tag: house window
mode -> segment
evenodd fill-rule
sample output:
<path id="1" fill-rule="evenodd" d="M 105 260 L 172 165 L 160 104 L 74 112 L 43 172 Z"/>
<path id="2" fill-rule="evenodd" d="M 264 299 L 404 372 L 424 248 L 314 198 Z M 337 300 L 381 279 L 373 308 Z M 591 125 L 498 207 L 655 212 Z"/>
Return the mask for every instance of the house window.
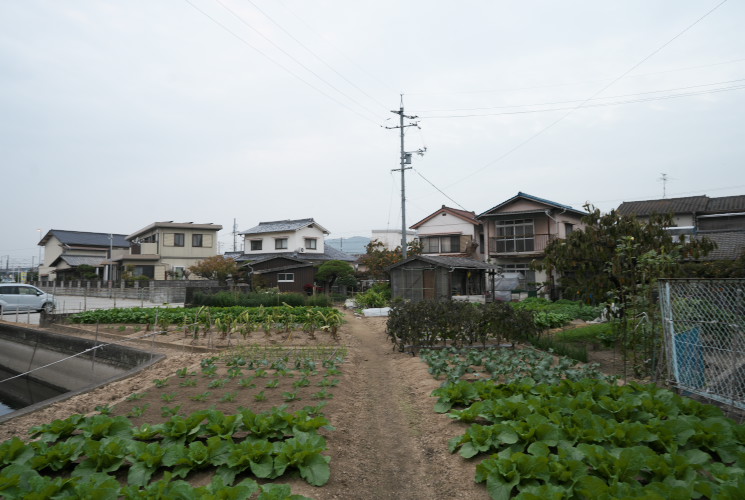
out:
<path id="1" fill-rule="evenodd" d="M 184 233 L 174 233 L 174 246 L 179 247 L 184 247 L 185 243 L 185 237 Z"/>
<path id="2" fill-rule="evenodd" d="M 428 254 L 451 253 L 458 253 L 460 250 L 460 235 L 449 235 L 447 236 L 428 236 L 422 238 L 423 253 Z"/>
<path id="3" fill-rule="evenodd" d="M 574 225 L 570 223 L 566 223 L 564 224 L 565 228 L 565 236 L 568 237 L 573 231 Z"/>
<path id="4" fill-rule="evenodd" d="M 154 272 L 155 270 L 153 265 L 143 265 L 139 266 L 134 266 L 132 274 L 136 277 L 139 276 L 144 276 L 150 279 L 154 279 L 155 274 Z"/>
<path id="5" fill-rule="evenodd" d="M 533 219 L 518 219 L 514 220 L 497 221 L 496 226 L 496 252 L 501 253 L 529 252 L 534 251 L 535 246 L 534 239 Z"/>
<path id="6" fill-rule="evenodd" d="M 317 248 L 317 240 L 314 238 L 305 238 L 305 249 L 314 250 L 318 249 Z"/>
<path id="7" fill-rule="evenodd" d="M 275 240 L 275 249 L 279 250 L 282 249 L 287 249 L 288 247 L 288 239 L 286 238 L 278 238 L 276 239 Z"/>
<path id="8" fill-rule="evenodd" d="M 517 273 L 519 276 L 519 289 L 526 290 L 534 290 L 536 278 L 535 271 L 530 269 L 530 265 L 526 263 L 527 264 L 504 264 L 500 265 L 504 273 Z"/>
<path id="9" fill-rule="evenodd" d="M 278 273 L 277 276 L 277 281 L 280 282 L 294 282 L 294 273 Z"/>
<path id="10" fill-rule="evenodd" d="M 201 234 L 193 234 L 192 237 L 192 247 L 202 247 L 203 245 L 203 235 Z"/>
<path id="11" fill-rule="evenodd" d="M 182 266 L 174 266 L 172 272 L 172 277 L 175 279 L 183 279 L 184 275 L 184 267 Z"/>
<path id="12" fill-rule="evenodd" d="M 261 251 L 262 249 L 262 240 L 251 240 L 250 243 L 250 250 L 253 251 Z"/>

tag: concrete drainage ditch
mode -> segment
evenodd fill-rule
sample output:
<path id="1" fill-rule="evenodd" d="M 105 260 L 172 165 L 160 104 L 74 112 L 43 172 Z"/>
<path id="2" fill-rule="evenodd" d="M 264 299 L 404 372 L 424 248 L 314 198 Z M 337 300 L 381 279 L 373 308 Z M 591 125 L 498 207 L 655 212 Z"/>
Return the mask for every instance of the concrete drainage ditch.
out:
<path id="1" fill-rule="evenodd" d="M 127 377 L 160 360 L 165 356 L 125 346 L 64 335 L 0 322 L 0 370 L 0 414 L 0 423 L 36 410 L 110 382 Z"/>

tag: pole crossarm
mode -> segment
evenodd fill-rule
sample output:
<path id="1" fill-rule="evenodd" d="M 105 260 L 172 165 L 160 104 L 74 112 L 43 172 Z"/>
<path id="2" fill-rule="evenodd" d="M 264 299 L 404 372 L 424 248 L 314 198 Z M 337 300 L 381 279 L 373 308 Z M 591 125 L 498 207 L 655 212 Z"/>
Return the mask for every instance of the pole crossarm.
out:
<path id="1" fill-rule="evenodd" d="M 391 110 L 392 113 L 399 115 L 399 125 L 384 128 L 389 129 L 400 129 L 400 168 L 391 171 L 401 171 L 401 211 L 402 215 L 401 238 L 401 249 L 403 258 L 407 258 L 407 243 L 406 210 L 405 183 L 405 171 L 413 168 L 405 165 L 411 163 L 411 155 L 415 153 L 421 155 L 423 155 L 427 148 L 411 152 L 405 151 L 404 142 L 404 132 L 407 127 L 419 127 L 419 122 L 409 123 L 404 123 L 404 119 L 411 120 L 416 120 L 419 116 L 404 114 L 403 95 L 402 93 L 400 103 L 400 108 L 397 110 Z"/>

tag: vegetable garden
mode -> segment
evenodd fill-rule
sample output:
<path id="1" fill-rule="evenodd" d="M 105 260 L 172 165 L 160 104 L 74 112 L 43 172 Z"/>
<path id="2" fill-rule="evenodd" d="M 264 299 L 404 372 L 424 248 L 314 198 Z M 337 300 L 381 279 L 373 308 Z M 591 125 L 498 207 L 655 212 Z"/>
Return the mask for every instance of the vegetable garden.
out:
<path id="1" fill-rule="evenodd" d="M 311 485 L 321 486 L 329 480 L 331 458 L 325 454 L 326 440 L 318 430 L 333 429 L 322 411 L 325 401 L 333 397 L 332 389 L 338 384 L 345 349 L 287 350 L 270 349 L 263 351 L 238 350 L 224 355 L 204 358 L 197 369 L 185 366 L 166 379 L 156 379 L 152 388 L 145 393 L 134 393 L 116 407 L 98 406 L 96 415 L 88 416 L 77 414 L 32 428 L 29 435 L 35 441 L 27 442 L 16 437 L 0 444 L 0 494 L 5 498 L 221 498 L 298 499 L 307 498 L 291 494 L 289 486 L 272 482 L 294 472 Z M 269 392 L 282 393 L 285 404 L 258 411 Z M 199 471 L 211 472 L 210 484 L 194 488 L 188 481 Z M 182 412 L 188 400 L 210 408 Z M 255 401 L 251 408 L 236 405 L 237 394 L 242 401 Z M 265 357 L 246 357 L 259 352 L 273 354 Z M 301 400 L 316 404 L 301 407 Z"/>
<path id="2" fill-rule="evenodd" d="M 611 379 L 594 372 L 594 367 L 577 367 L 564 358 L 553 364 L 552 356 L 516 351 L 493 353 L 449 349 L 441 351 L 424 350 L 420 354 L 434 376 L 446 376 L 444 384 L 432 394 L 438 398 L 435 410 L 469 426 L 465 433 L 450 440 L 449 449 L 467 459 L 479 459 L 474 480 L 485 483 L 490 496 L 496 500 L 515 498 L 567 498 L 590 499 L 639 498 L 656 499 L 685 498 L 740 499 L 745 488 L 745 427 L 725 418 L 719 408 L 697 402 L 656 386 L 633 383 L 618 385 Z"/>
<path id="3" fill-rule="evenodd" d="M 245 340 L 252 332 L 262 332 L 267 336 L 273 332 L 288 334 L 300 330 L 314 340 L 316 332 L 323 331 L 330 333 L 332 338 L 336 339 L 338 330 L 343 322 L 343 312 L 331 307 L 303 306 L 291 306 L 285 305 L 276 307 L 214 307 L 182 308 L 140 308 L 95 310 L 78 313 L 70 316 L 69 322 L 80 324 L 141 325 L 146 331 L 156 329 L 163 333 L 171 331 L 181 331 L 185 337 L 191 337 L 194 341 L 200 337 L 210 337 L 217 332 L 222 340 L 241 337 Z"/>
<path id="4" fill-rule="evenodd" d="M 461 430 L 448 444 L 443 436 L 441 455 L 473 462 L 471 477 L 485 486 L 490 498 L 591 498 L 598 500 L 617 498 L 737 498 L 745 488 L 745 427 L 723 417 L 721 411 L 654 386 L 631 383 L 621 386 L 594 367 L 533 349 L 483 348 L 485 344 L 539 335 L 531 312 L 499 307 L 489 311 L 462 303 L 455 315 L 441 309 L 423 310 L 419 323 L 425 333 L 421 337 L 391 336 L 392 326 L 417 319 L 413 313 L 389 317 L 388 334 L 395 341 L 421 342 L 422 337 L 439 343 L 436 349 L 419 349 L 432 377 L 442 383 L 418 415 L 411 407 L 387 404 L 384 415 L 406 410 L 405 422 L 416 422 L 418 436 L 432 436 L 426 415 L 447 414 Z M 196 498 L 301 499 L 289 487 L 324 499 L 342 496 L 355 485 L 338 478 L 379 480 L 374 469 L 337 472 L 337 457 L 329 452 L 343 438 L 330 425 L 340 425 L 327 412 L 347 405 L 336 390 L 342 384 L 354 384 L 359 377 L 341 377 L 351 347 L 335 345 L 313 347 L 284 345 L 242 345 L 179 367 L 112 406 L 100 404 L 94 414 L 68 416 L 32 428 L 29 439 L 12 438 L 0 444 L 0 496 L 7 498 Z M 77 317 L 76 321 L 111 323 L 120 313 L 126 322 L 159 327 L 164 310 L 170 322 L 166 329 L 192 336 L 194 324 L 200 324 L 197 335 L 219 333 L 219 324 L 232 324 L 226 335 L 241 335 L 243 320 L 233 323 L 242 312 L 200 308 L 139 310 Z M 361 353 L 355 371 L 374 364 L 390 372 L 388 360 L 420 366 L 411 356 L 393 356 L 382 347 L 382 326 L 371 343 L 384 354 Z M 313 308 L 286 308 L 271 312 L 271 332 L 302 328 Z M 341 433 L 356 442 L 376 443 L 364 430 L 378 427 L 365 420 L 358 406 L 349 406 L 353 421 L 363 421 L 360 427 L 346 425 Z M 390 450 L 362 448 L 356 453 L 412 457 L 412 448 Z M 382 392 L 410 394 L 415 384 Z M 430 469 L 445 475 L 455 463 L 439 460 L 445 469 Z M 369 329 L 378 322 L 354 321 L 356 328 Z M 257 318 L 269 308 L 256 308 L 249 317 Z M 436 460 L 420 460 L 422 467 L 435 467 Z M 400 376 L 392 378 L 401 385 L 411 382 Z M 480 345 L 482 349 L 467 348 L 468 342 Z M 262 332 L 262 321 L 250 320 Z M 459 328 L 455 319 L 468 321 Z"/>

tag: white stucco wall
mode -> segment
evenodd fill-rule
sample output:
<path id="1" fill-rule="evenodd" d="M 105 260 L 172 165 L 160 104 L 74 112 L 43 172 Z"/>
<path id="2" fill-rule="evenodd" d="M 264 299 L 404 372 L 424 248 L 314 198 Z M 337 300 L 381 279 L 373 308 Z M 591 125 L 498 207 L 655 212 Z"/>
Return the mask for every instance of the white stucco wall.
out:
<path id="1" fill-rule="evenodd" d="M 293 253 L 302 248 L 302 253 L 309 254 L 323 254 L 325 250 L 324 237 L 324 232 L 316 227 L 306 227 L 295 231 L 278 232 L 244 235 L 244 252 L 248 255 L 252 255 L 271 254 L 281 252 Z M 275 249 L 275 241 L 281 238 L 287 238 L 288 242 L 286 249 Z M 316 239 L 316 249 L 305 249 L 305 239 Z M 251 241 L 262 241 L 262 250 L 251 250 Z"/>

